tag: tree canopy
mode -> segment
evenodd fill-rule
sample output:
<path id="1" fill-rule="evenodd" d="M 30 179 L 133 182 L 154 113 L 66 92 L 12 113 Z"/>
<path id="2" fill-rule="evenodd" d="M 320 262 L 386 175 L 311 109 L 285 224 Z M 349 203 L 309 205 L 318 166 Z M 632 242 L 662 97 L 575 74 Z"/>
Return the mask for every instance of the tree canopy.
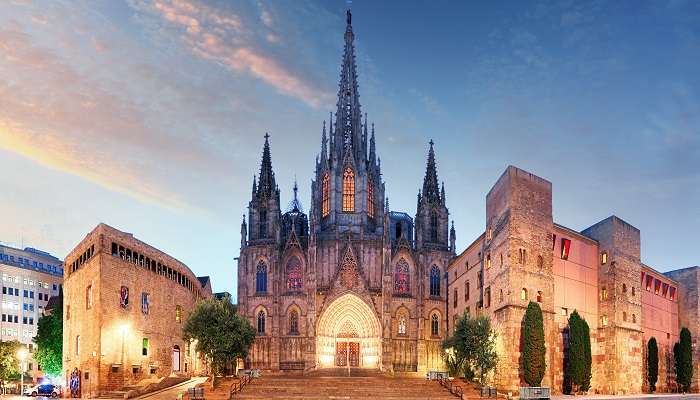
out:
<path id="1" fill-rule="evenodd" d="M 245 358 L 255 338 L 255 331 L 247 319 L 237 314 L 237 306 L 232 304 L 228 297 L 220 299 L 211 298 L 200 301 L 188 318 L 183 329 L 183 339 L 187 341 L 196 340 L 195 350 L 206 356 L 210 363 L 213 375 L 222 371 L 228 362 L 234 362 L 238 357 Z"/>
<path id="2" fill-rule="evenodd" d="M 62 372 L 62 356 L 63 334 L 63 313 L 62 294 L 61 294 L 57 305 L 52 312 L 39 318 L 37 325 L 37 335 L 32 339 L 37 348 L 32 356 L 46 374 L 54 376 L 60 376 Z"/>
<path id="3" fill-rule="evenodd" d="M 523 347 L 522 360 L 524 371 L 524 380 L 531 386 L 536 387 L 540 385 L 544 376 L 546 367 L 545 356 L 546 347 L 545 349 L 544 329 L 542 312 L 538 303 L 530 301 L 524 316 L 523 337 Z"/>
<path id="4" fill-rule="evenodd" d="M 461 372 L 468 377 L 477 376 L 481 385 L 485 384 L 486 377 L 496 366 L 498 356 L 495 350 L 495 344 L 496 334 L 491 325 L 490 319 L 486 316 L 480 316 L 473 318 L 466 312 L 462 317 L 457 320 L 454 334 L 444 342 L 443 346 L 446 350 L 447 356 L 446 362 L 451 373 L 455 375 Z"/>
<path id="5" fill-rule="evenodd" d="M 0 381 L 19 379 L 21 371 L 18 356 L 18 350 L 24 346 L 17 341 L 2 341 L 0 344 Z"/>

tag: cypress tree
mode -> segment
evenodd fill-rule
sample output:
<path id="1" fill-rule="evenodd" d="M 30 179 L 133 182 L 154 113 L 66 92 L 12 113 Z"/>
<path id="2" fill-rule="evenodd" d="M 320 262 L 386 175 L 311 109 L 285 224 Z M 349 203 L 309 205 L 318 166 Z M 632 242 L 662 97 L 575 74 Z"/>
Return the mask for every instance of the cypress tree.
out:
<path id="1" fill-rule="evenodd" d="M 677 381 L 680 385 L 683 392 L 689 392 L 691 384 L 693 372 L 692 357 L 692 342 L 691 335 L 688 329 L 684 327 L 681 329 L 680 336 L 680 343 L 678 343 L 678 351 L 676 351 L 676 346 L 674 346 L 674 355 L 676 359 L 676 367 Z"/>
<path id="2" fill-rule="evenodd" d="M 590 387 L 592 359 L 590 341 L 590 334 L 587 322 L 581 318 L 577 311 L 574 311 L 569 318 L 569 345 L 567 351 L 567 362 L 565 372 L 574 392 L 581 391 L 587 391 Z"/>
<path id="3" fill-rule="evenodd" d="M 541 309 L 538 303 L 530 301 L 524 316 L 523 325 L 523 348 L 522 359 L 524 371 L 524 380 L 531 386 L 539 386 L 544 376 L 546 367 L 545 358 L 545 347 L 543 318 Z"/>
<path id="4" fill-rule="evenodd" d="M 656 385 L 658 378 L 658 348 L 656 339 L 653 337 L 648 340 L 647 359 L 647 371 L 649 388 L 652 393 L 656 390 Z"/>

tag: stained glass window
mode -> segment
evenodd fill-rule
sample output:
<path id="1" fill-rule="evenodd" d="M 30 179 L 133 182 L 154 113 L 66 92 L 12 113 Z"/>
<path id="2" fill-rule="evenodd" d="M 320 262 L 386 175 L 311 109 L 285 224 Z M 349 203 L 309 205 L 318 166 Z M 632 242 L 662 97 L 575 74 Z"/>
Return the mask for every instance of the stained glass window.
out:
<path id="1" fill-rule="evenodd" d="M 302 264 L 298 257 L 294 256 L 288 260 L 286 267 L 287 283 L 287 290 L 295 290 L 303 288 L 303 277 Z"/>
<path id="2" fill-rule="evenodd" d="M 298 313 L 295 309 L 290 312 L 289 323 L 289 331 L 291 335 L 298 335 L 299 333 L 298 324 L 299 326 L 299 318 Z"/>
<path id="3" fill-rule="evenodd" d="M 261 260 L 257 266 L 256 273 L 256 292 L 263 293 L 267 291 L 267 269 L 266 264 Z"/>
<path id="4" fill-rule="evenodd" d="M 439 334 L 439 318 L 437 314 L 433 314 L 431 320 L 431 335 L 434 336 L 438 336 Z"/>
<path id="5" fill-rule="evenodd" d="M 399 317 L 398 326 L 398 334 L 401 335 L 405 335 L 406 333 L 406 318 L 404 315 L 400 315 Z"/>
<path id="6" fill-rule="evenodd" d="M 430 272 L 430 296 L 440 296 L 440 271 L 437 266 L 433 265 Z"/>
<path id="7" fill-rule="evenodd" d="M 149 314 L 150 304 L 150 296 L 147 292 L 142 292 L 141 301 L 141 310 L 143 314 Z"/>
<path id="8" fill-rule="evenodd" d="M 348 166 L 343 173 L 343 212 L 354 212 L 355 208 L 355 183 L 354 174 L 353 170 Z"/>
<path id="9" fill-rule="evenodd" d="M 397 262 L 395 269 L 395 292 L 399 294 L 410 294 L 410 271 L 408 263 L 402 258 Z"/>
<path id="10" fill-rule="evenodd" d="M 122 308 L 126 308 L 128 306 L 129 302 L 129 291 L 128 287 L 124 286 L 121 286 L 120 293 L 120 305 Z"/>
<path id="11" fill-rule="evenodd" d="M 265 333 L 266 316 L 265 312 L 262 310 L 258 312 L 257 319 L 257 334 L 260 335 L 264 335 Z"/>

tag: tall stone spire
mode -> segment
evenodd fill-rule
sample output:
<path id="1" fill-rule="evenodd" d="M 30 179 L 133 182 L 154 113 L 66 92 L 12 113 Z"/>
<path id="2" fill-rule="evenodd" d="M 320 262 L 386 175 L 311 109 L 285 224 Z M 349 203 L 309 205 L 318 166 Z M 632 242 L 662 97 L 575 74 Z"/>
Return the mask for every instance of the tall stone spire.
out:
<path id="1" fill-rule="evenodd" d="M 376 161 L 376 157 L 375 138 L 374 123 L 372 123 L 371 135 L 370 140 L 370 144 L 369 157 L 370 165 L 375 165 Z"/>
<path id="2" fill-rule="evenodd" d="M 362 141 L 362 116 L 360 106 L 354 48 L 354 35 L 351 24 L 352 18 L 350 10 L 348 10 L 346 31 L 344 36 L 345 44 L 339 86 L 333 149 L 336 159 L 342 159 L 346 151 L 352 150 L 356 162 L 360 161 L 360 155 L 365 147 Z"/>
<path id="3" fill-rule="evenodd" d="M 264 197 L 268 198 L 272 196 L 276 188 L 274 173 L 272 169 L 271 156 L 269 142 L 269 134 L 266 132 L 260 169 L 259 180 L 257 190 L 257 197 Z"/>
<path id="4" fill-rule="evenodd" d="M 428 154 L 428 158 L 423 186 L 422 195 L 429 203 L 440 202 L 440 190 L 438 184 L 437 173 L 435 160 L 434 147 L 433 149 L 434 142 L 430 139 L 430 146 Z"/>
<path id="5" fill-rule="evenodd" d="M 241 237 L 241 248 L 242 248 L 246 247 L 247 243 L 247 226 L 244 214 L 243 217 L 241 225 L 241 233 L 240 231 Z"/>

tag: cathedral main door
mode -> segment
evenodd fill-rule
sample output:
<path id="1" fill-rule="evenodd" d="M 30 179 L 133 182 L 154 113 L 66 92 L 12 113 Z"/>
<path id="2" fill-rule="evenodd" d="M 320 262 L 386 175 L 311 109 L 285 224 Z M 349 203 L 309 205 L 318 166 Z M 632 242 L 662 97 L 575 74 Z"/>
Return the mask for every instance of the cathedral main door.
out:
<path id="1" fill-rule="evenodd" d="M 317 328 L 317 364 L 318 368 L 329 367 L 347 367 L 376 368 L 380 367 L 381 343 L 381 329 L 379 321 L 368 304 L 357 295 L 348 293 L 337 298 L 321 313 Z"/>

